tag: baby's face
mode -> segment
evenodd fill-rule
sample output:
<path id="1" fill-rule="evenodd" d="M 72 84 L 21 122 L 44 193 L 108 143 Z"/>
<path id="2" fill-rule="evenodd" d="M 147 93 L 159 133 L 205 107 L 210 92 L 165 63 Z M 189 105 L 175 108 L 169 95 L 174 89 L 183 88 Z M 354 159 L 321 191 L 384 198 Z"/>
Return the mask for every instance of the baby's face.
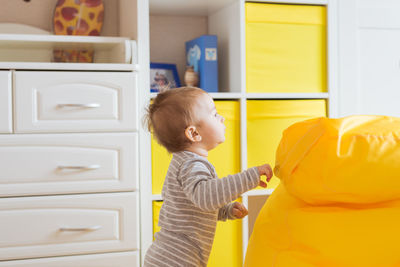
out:
<path id="1" fill-rule="evenodd" d="M 197 119 L 198 123 L 198 131 L 202 138 L 201 142 L 208 151 L 214 148 L 219 144 L 225 142 L 225 131 L 224 118 L 217 113 L 213 99 L 209 95 L 205 93 L 198 96 L 197 102 L 194 108 L 195 115 Z"/>

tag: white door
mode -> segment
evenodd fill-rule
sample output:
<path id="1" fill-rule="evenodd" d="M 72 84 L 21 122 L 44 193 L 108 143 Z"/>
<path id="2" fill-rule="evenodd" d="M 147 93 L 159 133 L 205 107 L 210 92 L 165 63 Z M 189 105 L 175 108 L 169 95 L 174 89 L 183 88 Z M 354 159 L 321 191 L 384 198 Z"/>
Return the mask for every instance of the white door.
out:
<path id="1" fill-rule="evenodd" d="M 11 90 L 12 92 L 11 83 L 11 72 L 9 71 L 0 71 L 0 133 L 11 133 L 12 131 L 12 101 Z"/>
<path id="2" fill-rule="evenodd" d="M 400 116 L 400 9 L 400 1 L 396 0 L 340 0 L 339 5 L 339 77 L 340 81 L 339 88 L 339 116 L 358 114 L 371 114 Z"/>

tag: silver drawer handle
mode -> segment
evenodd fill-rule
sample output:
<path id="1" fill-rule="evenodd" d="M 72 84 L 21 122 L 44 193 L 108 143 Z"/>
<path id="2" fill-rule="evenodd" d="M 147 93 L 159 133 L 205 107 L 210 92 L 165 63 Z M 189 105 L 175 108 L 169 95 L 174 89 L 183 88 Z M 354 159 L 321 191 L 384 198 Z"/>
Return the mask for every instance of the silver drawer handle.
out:
<path id="1" fill-rule="evenodd" d="M 97 108 L 101 106 L 100 104 L 96 103 L 92 103 L 88 104 L 58 104 L 57 107 L 60 108 L 69 107 L 86 108 Z"/>
<path id="2" fill-rule="evenodd" d="M 96 165 L 80 166 L 64 166 L 63 165 L 56 167 L 59 169 L 64 169 L 81 170 L 95 170 L 100 168 L 100 165 Z"/>
<path id="3" fill-rule="evenodd" d="M 62 227 L 61 228 L 60 226 L 59 231 L 75 231 L 73 232 L 81 231 L 79 232 L 88 231 L 93 231 L 98 230 L 102 228 L 102 226 L 98 225 L 96 225 L 96 226 L 76 228 L 72 227 L 66 227 L 68 226 Z"/>

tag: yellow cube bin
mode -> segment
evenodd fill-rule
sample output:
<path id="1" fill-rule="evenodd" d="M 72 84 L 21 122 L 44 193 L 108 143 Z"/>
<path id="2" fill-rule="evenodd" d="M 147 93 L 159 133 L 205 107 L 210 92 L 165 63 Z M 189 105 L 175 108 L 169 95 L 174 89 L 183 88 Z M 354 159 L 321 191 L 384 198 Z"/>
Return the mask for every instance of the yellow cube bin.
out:
<path id="1" fill-rule="evenodd" d="M 247 92 L 261 93 L 266 92 L 284 93 L 291 92 L 311 92 L 315 93 L 327 91 L 326 40 L 326 8 L 322 6 L 308 5 L 292 5 L 257 3 L 246 3 L 245 7 L 246 11 L 246 74 Z"/>
<path id="2" fill-rule="evenodd" d="M 159 215 L 161 208 L 163 202 L 161 201 L 153 201 L 153 241 L 154 239 L 154 233 L 160 231 L 160 227 L 158 225 L 159 219 Z"/>
<path id="3" fill-rule="evenodd" d="M 167 150 L 159 144 L 152 135 L 151 142 L 151 147 L 152 169 L 152 194 L 161 194 L 163 185 L 168 168 L 170 162 L 172 158 L 172 154 L 169 154 Z"/>
<path id="4" fill-rule="evenodd" d="M 240 171 L 240 105 L 238 101 L 231 101 L 217 100 L 215 103 L 217 112 L 225 118 L 226 132 L 225 131 L 226 141 L 213 150 L 209 152 L 208 160 L 213 164 L 219 177 L 223 177 L 227 175 L 236 173 Z M 242 266 L 242 227 L 241 220 L 234 220 L 225 222 L 218 222 L 216 233 L 208 265 L 210 267 L 230 266 L 234 267 L 238 267 Z M 152 143 L 152 155 L 153 187 L 153 194 L 160 194 L 166 173 L 171 157 L 164 148 L 159 145 L 153 140 Z M 153 233 L 159 231 L 158 222 L 158 216 L 162 203 L 160 200 L 153 202 Z"/>
<path id="5" fill-rule="evenodd" d="M 283 131 L 292 124 L 300 121 L 317 117 L 324 117 L 327 115 L 326 110 L 326 100 L 247 100 L 247 136 L 248 158 L 248 167 L 256 166 L 267 163 L 273 168 L 275 164 L 275 152 L 279 144 Z M 268 185 L 268 189 L 276 188 L 279 183 L 279 179 L 274 176 Z"/>

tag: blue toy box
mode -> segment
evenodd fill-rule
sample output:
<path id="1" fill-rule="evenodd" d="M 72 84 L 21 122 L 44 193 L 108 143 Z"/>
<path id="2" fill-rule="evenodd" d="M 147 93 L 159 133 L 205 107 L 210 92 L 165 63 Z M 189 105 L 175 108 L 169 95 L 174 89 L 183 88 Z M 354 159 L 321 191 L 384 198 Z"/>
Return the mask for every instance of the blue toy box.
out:
<path id="1" fill-rule="evenodd" d="M 195 39 L 186 42 L 186 57 L 188 66 L 193 66 L 195 72 L 198 72 L 199 76 L 199 87 L 204 90 L 208 92 L 218 92 L 218 72 L 217 49 L 217 35 L 203 35 Z"/>

